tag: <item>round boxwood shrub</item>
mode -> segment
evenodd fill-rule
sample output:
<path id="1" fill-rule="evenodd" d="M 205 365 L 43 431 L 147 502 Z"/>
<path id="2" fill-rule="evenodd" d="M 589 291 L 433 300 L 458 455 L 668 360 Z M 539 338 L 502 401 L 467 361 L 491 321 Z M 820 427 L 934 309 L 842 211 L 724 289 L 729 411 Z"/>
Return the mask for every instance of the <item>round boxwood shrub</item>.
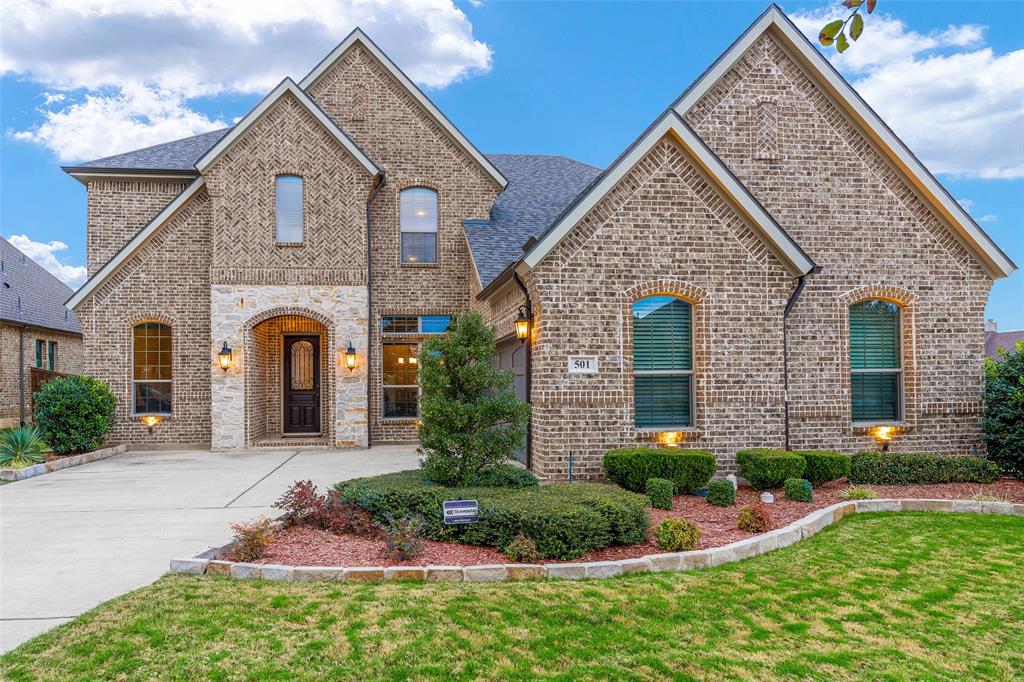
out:
<path id="1" fill-rule="evenodd" d="M 670 518 L 661 522 L 655 532 L 655 539 L 658 548 L 665 552 L 676 552 L 694 550 L 701 537 L 699 529 L 691 522 L 682 518 Z"/>
<path id="2" fill-rule="evenodd" d="M 998 359 L 987 359 L 984 364 L 985 376 L 985 411 L 983 425 L 988 455 L 1002 466 L 1005 472 L 1018 478 L 1024 479 L 1024 343 L 1016 342 L 1015 348 L 999 351 Z"/>
<path id="3" fill-rule="evenodd" d="M 926 453 L 894 453 L 866 452 L 856 454 L 852 457 L 849 481 L 855 484 L 898 485 L 955 483 L 990 483 L 999 478 L 1001 471 L 999 464 L 987 459 L 963 455 L 938 455 Z"/>
<path id="4" fill-rule="evenodd" d="M 706 486 L 717 468 L 716 458 L 711 454 L 702 450 L 669 448 L 624 448 L 608 451 L 604 457 L 604 472 L 609 479 L 622 487 L 635 492 L 644 492 L 648 478 L 662 478 L 672 481 L 675 494 L 689 493 Z"/>
<path id="5" fill-rule="evenodd" d="M 650 501 L 652 507 L 662 509 L 671 509 L 673 502 L 673 493 L 674 487 L 672 482 L 666 479 L 656 478 L 649 478 L 646 483 L 646 494 Z"/>
<path id="6" fill-rule="evenodd" d="M 736 491 L 732 483 L 725 479 L 713 479 L 708 485 L 708 489 L 707 502 L 715 506 L 726 507 L 733 505 L 735 503 Z"/>
<path id="7" fill-rule="evenodd" d="M 802 478 L 806 465 L 804 458 L 794 453 L 782 450 L 762 449 L 752 449 L 737 452 L 737 461 L 740 467 L 740 475 L 747 480 L 752 487 L 761 490 L 781 487 L 787 478 Z"/>
<path id="8" fill-rule="evenodd" d="M 784 497 L 789 500 L 809 503 L 813 501 L 813 488 L 810 482 L 806 479 L 790 478 L 784 482 Z"/>
<path id="9" fill-rule="evenodd" d="M 850 456 L 839 452 L 831 451 L 798 451 L 794 453 L 804 458 L 806 466 L 802 477 L 810 481 L 813 487 L 817 487 L 825 483 L 848 476 L 850 472 L 851 462 Z"/>
<path id="10" fill-rule="evenodd" d="M 551 559 L 571 559 L 607 546 L 636 544 L 645 540 L 648 527 L 647 498 L 610 485 L 591 483 L 572 483 L 522 488 L 494 487 L 448 487 L 426 481 L 421 469 L 343 482 L 336 485 L 343 501 L 355 504 L 366 511 L 380 523 L 391 517 L 420 515 L 423 520 L 422 534 L 428 539 L 453 541 L 505 549 L 520 534 L 534 542 L 539 557 Z M 478 521 L 472 524 L 447 526 L 443 523 L 442 504 L 445 500 L 475 499 L 479 504 Z"/>
<path id="11" fill-rule="evenodd" d="M 49 380 L 35 396 L 35 420 L 45 440 L 56 454 L 61 454 L 93 450 L 103 444 L 105 436 L 113 426 L 116 398 L 108 386 L 99 380 L 85 376 L 69 376 Z"/>

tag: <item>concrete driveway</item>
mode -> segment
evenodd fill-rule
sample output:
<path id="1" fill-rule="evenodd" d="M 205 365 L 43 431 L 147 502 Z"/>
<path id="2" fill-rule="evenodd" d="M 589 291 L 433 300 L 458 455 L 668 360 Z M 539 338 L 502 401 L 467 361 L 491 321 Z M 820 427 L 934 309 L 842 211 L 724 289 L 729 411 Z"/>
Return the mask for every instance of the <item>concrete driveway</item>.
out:
<path id="1" fill-rule="evenodd" d="M 309 478 L 323 488 L 344 479 L 414 468 L 418 464 L 414 446 L 376 446 L 368 450 L 264 450 L 228 453 L 200 451 L 133 452 L 0 487 L 0 650 L 7 650 L 120 594 L 149 584 L 167 571 L 169 559 L 193 554 L 230 541 L 229 523 L 281 512 L 270 507 L 292 481 Z"/>

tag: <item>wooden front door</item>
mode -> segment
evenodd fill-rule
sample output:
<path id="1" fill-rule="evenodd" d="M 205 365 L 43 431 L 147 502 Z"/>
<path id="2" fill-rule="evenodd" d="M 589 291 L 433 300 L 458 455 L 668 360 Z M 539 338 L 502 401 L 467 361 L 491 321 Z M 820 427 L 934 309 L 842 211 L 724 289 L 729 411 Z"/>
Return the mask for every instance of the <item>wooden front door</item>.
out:
<path id="1" fill-rule="evenodd" d="M 314 335 L 284 336 L 283 351 L 284 355 L 283 368 L 283 430 L 285 434 L 296 433 L 308 434 L 321 432 L 320 367 L 320 337 Z"/>

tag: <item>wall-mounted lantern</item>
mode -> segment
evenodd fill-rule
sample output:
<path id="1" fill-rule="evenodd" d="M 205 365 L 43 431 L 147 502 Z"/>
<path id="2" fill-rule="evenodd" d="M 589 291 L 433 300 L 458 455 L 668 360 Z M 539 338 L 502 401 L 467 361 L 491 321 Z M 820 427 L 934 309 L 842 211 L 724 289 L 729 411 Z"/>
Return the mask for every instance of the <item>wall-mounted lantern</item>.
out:
<path id="1" fill-rule="evenodd" d="M 148 432 L 153 435 L 154 432 L 154 428 L 160 421 L 160 417 L 153 415 L 147 415 L 142 418 L 143 423 L 148 427 Z"/>
<path id="2" fill-rule="evenodd" d="M 217 355 L 220 368 L 226 372 L 231 366 L 233 358 L 232 349 L 228 347 L 226 341 L 224 341 L 223 346 Z"/>
<path id="3" fill-rule="evenodd" d="M 524 341 L 528 338 L 530 329 L 530 321 L 526 314 L 525 307 L 520 307 L 518 316 L 515 322 L 515 329 L 517 337 L 520 341 Z"/>
<path id="4" fill-rule="evenodd" d="M 681 444 L 684 438 L 684 432 L 659 432 L 657 435 L 657 441 L 666 447 L 680 447 Z"/>
<path id="5" fill-rule="evenodd" d="M 895 433 L 895 428 L 891 426 L 877 426 L 870 429 L 870 434 L 879 445 L 882 452 L 887 452 Z"/>
<path id="6" fill-rule="evenodd" d="M 346 368 L 351 372 L 355 369 L 357 357 L 356 351 L 350 341 L 347 349 L 344 355 Z"/>

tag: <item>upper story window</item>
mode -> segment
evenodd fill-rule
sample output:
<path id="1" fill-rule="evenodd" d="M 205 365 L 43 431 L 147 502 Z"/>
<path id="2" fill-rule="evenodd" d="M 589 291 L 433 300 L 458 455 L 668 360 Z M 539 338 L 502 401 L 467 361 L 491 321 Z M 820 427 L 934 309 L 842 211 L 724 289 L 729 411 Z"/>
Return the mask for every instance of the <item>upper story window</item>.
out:
<path id="1" fill-rule="evenodd" d="M 451 316 L 384 316 L 382 320 L 382 333 L 387 334 L 441 334 L 447 331 L 451 323 Z"/>
<path id="2" fill-rule="evenodd" d="M 852 418 L 854 422 L 899 421 L 902 417 L 902 366 L 901 339 L 902 335 L 901 308 L 893 302 L 877 299 L 870 299 L 850 306 L 850 349 Z"/>
<path id="3" fill-rule="evenodd" d="M 427 188 L 417 187 L 404 190 L 400 193 L 401 262 L 408 264 L 432 264 L 437 262 L 437 239 L 438 211 L 437 192 Z"/>
<path id="4" fill-rule="evenodd" d="M 172 336 L 171 329 L 168 325 L 150 322 L 137 325 L 133 328 L 133 413 L 137 415 L 148 414 L 170 414 L 172 393 Z"/>
<path id="5" fill-rule="evenodd" d="M 301 177 L 293 175 L 281 175 L 276 177 L 276 195 L 275 206 L 276 220 L 275 239 L 277 243 L 290 244 L 301 244 L 304 240 L 303 181 Z"/>
<path id="6" fill-rule="evenodd" d="M 633 305 L 633 346 L 635 418 L 636 427 L 646 429 L 674 429 L 691 427 L 693 420 L 692 304 L 675 296 L 659 295 L 638 300 Z"/>

